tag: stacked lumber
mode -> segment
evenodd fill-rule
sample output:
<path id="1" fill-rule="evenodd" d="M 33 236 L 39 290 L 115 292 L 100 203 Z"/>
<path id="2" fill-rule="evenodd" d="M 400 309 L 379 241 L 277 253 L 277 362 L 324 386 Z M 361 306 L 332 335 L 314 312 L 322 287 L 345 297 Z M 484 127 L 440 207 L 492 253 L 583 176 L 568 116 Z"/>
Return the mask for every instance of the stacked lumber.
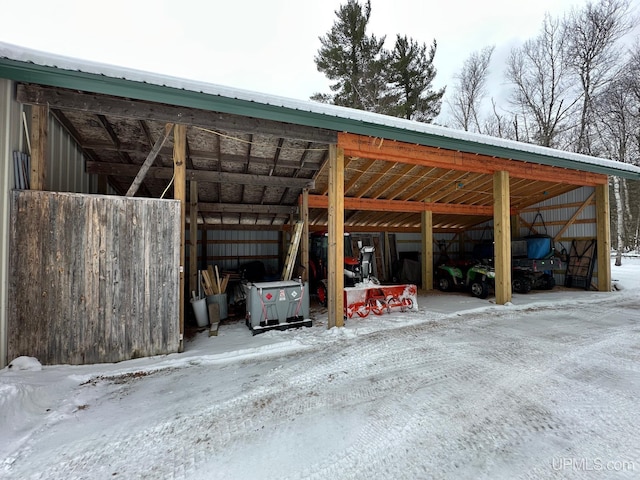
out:
<path id="1" fill-rule="evenodd" d="M 210 264 L 207 269 L 201 272 L 201 283 L 206 296 L 222 294 L 226 292 L 226 291 L 231 274 L 225 274 L 221 280 L 218 268 L 218 266 L 212 267 Z"/>

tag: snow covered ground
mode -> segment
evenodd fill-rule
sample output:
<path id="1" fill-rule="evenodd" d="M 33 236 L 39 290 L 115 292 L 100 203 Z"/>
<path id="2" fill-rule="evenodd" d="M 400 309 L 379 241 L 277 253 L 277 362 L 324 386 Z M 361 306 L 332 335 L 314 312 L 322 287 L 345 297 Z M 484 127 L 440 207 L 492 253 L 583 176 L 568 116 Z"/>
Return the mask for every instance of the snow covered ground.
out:
<path id="1" fill-rule="evenodd" d="M 515 296 L 511 305 L 501 306 L 460 293 L 419 296 L 419 311 L 349 320 L 345 328 L 326 330 L 326 314 L 317 312 L 313 328 L 270 332 L 253 337 L 244 324 L 222 325 L 217 338 L 202 332 L 188 342 L 184 353 L 112 364 L 79 366 L 42 366 L 34 359 L 22 358 L 0 372 L 0 478 L 11 479 L 325 479 L 393 479 L 640 478 L 640 451 L 640 259 L 634 257 L 611 269 L 617 291 L 605 293 L 560 289 Z"/>

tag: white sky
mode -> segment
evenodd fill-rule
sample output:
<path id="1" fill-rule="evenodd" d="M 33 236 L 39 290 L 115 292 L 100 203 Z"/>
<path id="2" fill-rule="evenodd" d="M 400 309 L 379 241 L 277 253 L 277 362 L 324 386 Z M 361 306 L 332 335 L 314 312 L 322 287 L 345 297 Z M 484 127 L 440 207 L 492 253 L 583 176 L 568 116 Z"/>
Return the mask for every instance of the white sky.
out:
<path id="1" fill-rule="evenodd" d="M 75 0 L 49 0 L 13 1 L 3 0 L 2 9 L 4 20 L 0 35 L 0 41 L 62 55 L 265 93 L 306 100 L 315 92 L 329 92 L 329 81 L 315 68 L 314 57 L 320 46 L 319 37 L 327 33 L 336 19 L 335 12 L 347 0 L 277 0 L 261 1 L 251 0 L 219 1 L 114 0 L 100 3 Z M 583 6 L 587 0 L 450 0 L 446 1 L 404 0 L 373 0 L 369 32 L 379 37 L 386 35 L 389 49 L 398 33 L 429 44 L 436 38 L 438 46 L 435 62 L 438 72 L 436 86 L 453 85 L 452 77 L 471 52 L 495 43 L 494 70 L 502 71 L 502 60 L 513 46 L 538 34 L 545 11 L 559 17 L 573 6 Z"/>

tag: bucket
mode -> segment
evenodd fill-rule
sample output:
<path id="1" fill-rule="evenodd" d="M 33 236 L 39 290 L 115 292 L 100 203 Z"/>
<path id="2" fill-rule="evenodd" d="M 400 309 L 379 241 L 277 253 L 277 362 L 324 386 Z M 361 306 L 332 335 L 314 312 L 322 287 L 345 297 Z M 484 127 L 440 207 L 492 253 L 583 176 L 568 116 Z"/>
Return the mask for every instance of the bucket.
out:
<path id="1" fill-rule="evenodd" d="M 206 297 L 206 304 L 214 303 L 219 304 L 220 320 L 226 319 L 228 315 L 227 310 L 227 293 L 212 295 Z"/>
<path id="2" fill-rule="evenodd" d="M 191 299 L 191 303 L 195 314 L 198 327 L 204 327 L 208 325 L 207 303 L 205 297 L 200 299 Z"/>

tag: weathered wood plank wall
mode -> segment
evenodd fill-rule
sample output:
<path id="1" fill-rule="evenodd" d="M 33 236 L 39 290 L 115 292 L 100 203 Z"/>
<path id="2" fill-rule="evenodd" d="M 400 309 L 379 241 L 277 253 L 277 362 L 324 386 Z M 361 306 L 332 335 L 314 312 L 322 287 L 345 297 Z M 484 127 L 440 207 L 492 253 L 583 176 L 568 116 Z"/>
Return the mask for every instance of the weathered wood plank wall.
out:
<path id="1" fill-rule="evenodd" d="M 179 281 L 180 207 L 178 201 L 34 191 L 14 191 L 12 198 L 10 244 L 10 270 L 8 332 L 8 358 L 26 355 L 37 357 L 43 364 L 81 364 L 120 361 L 139 357 L 177 352 L 179 347 Z"/>

